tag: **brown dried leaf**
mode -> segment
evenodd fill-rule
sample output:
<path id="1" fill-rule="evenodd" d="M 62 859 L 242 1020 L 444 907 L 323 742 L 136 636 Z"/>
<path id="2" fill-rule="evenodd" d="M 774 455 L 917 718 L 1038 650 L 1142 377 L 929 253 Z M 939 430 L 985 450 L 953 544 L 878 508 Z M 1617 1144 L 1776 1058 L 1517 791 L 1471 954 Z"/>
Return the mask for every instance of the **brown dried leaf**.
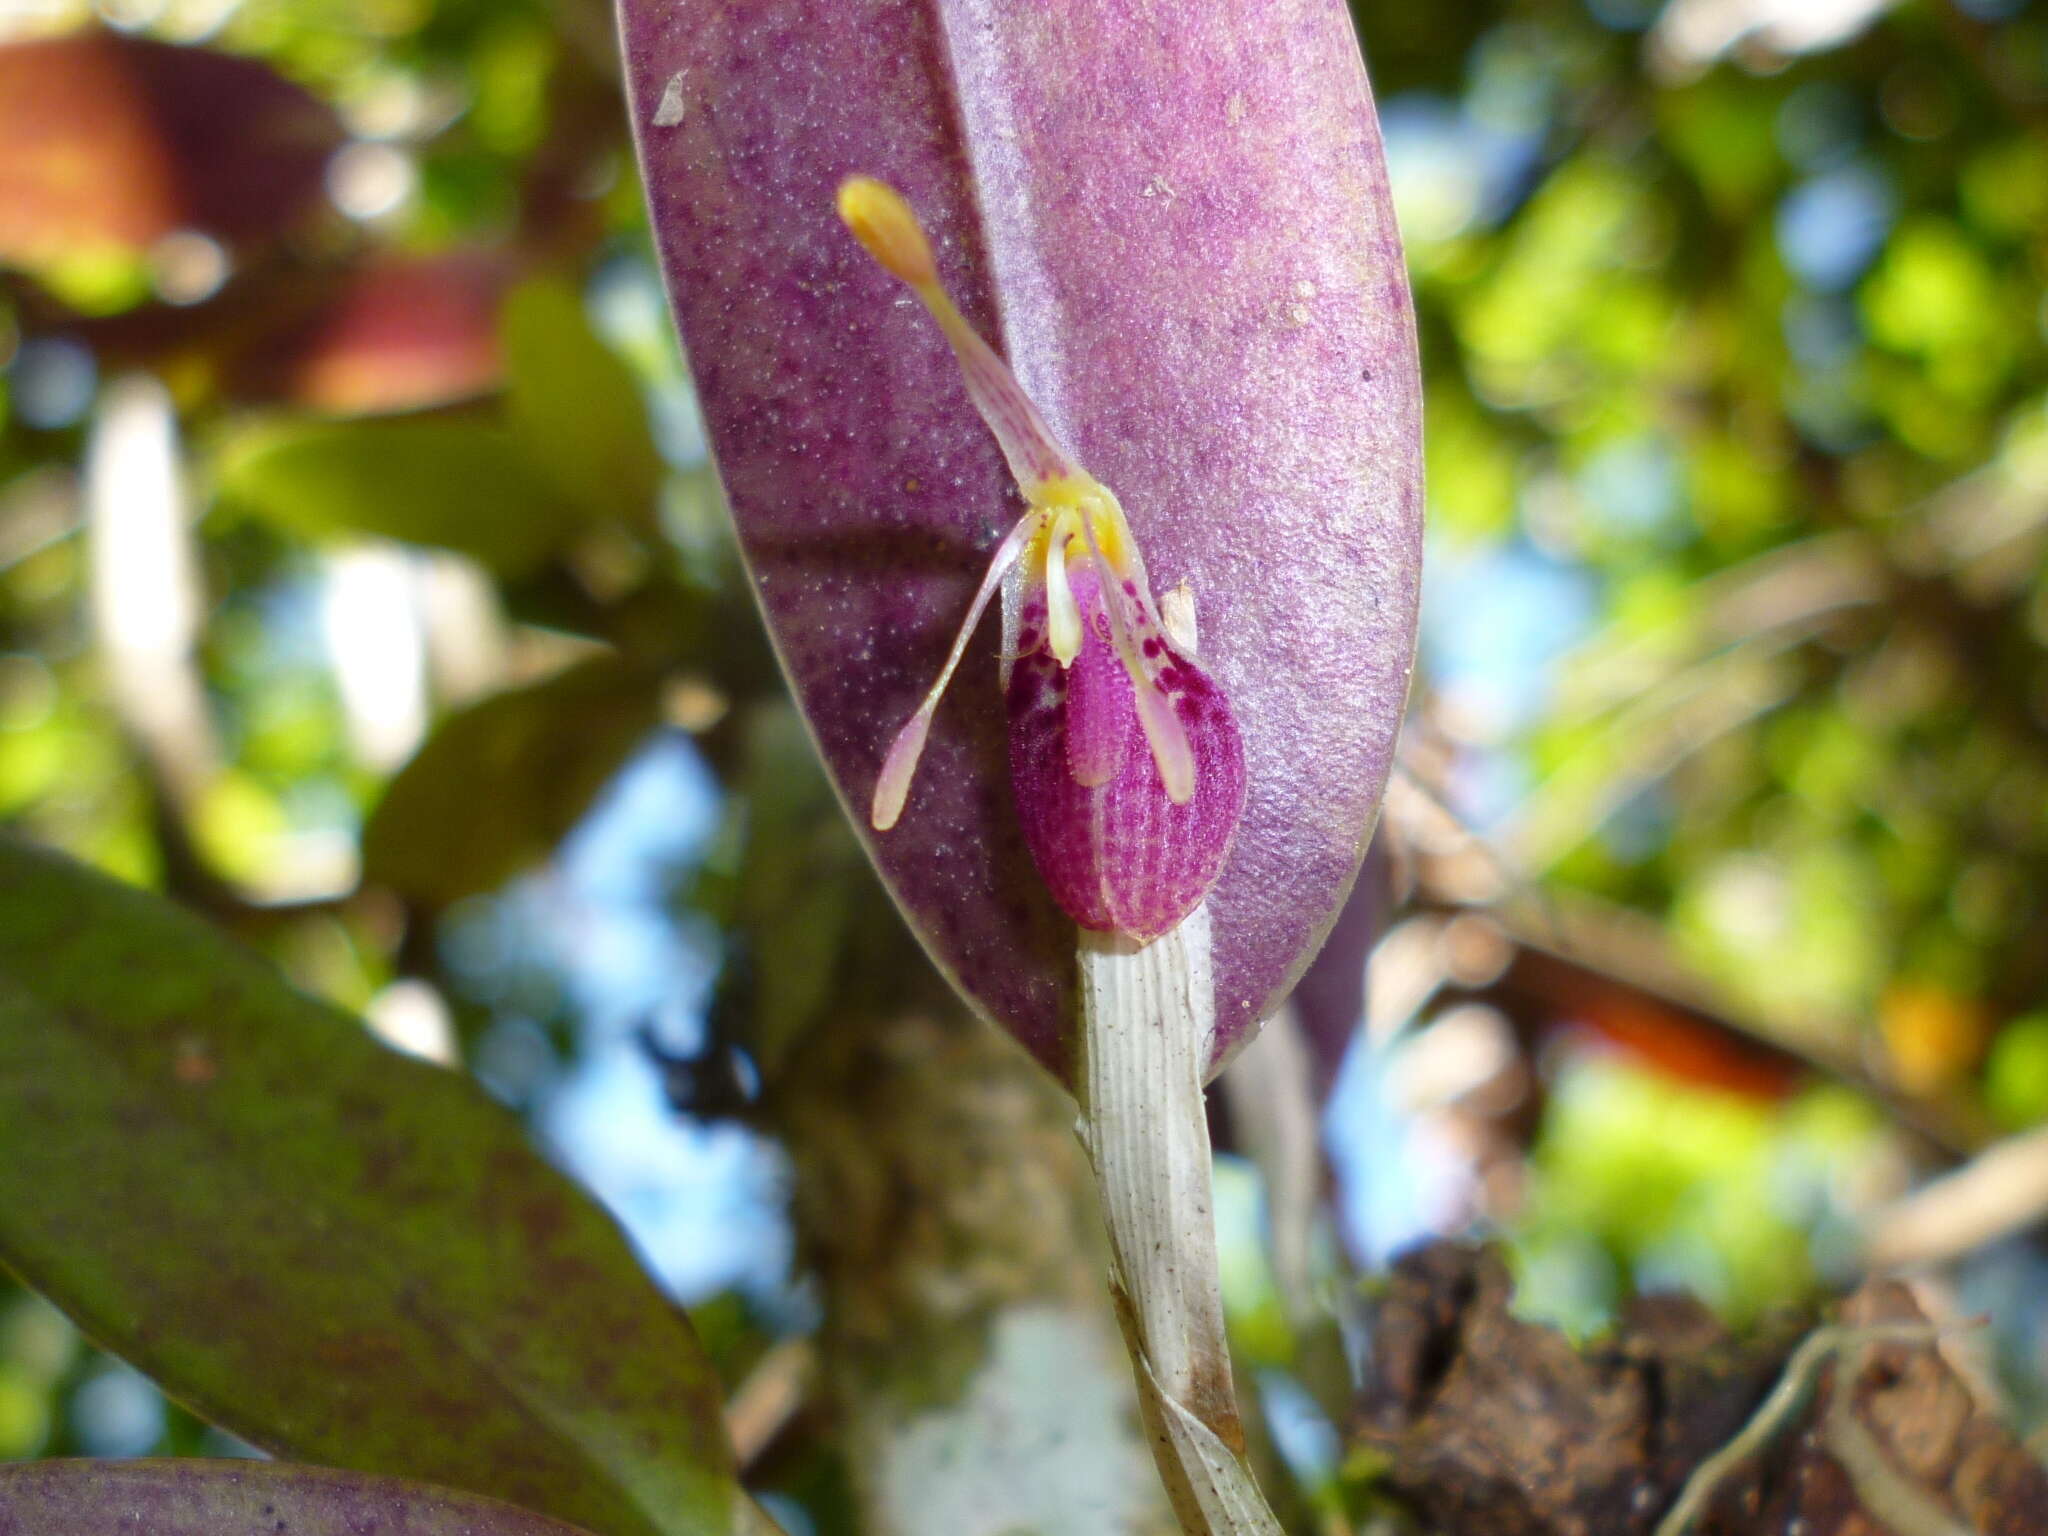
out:
<path id="1" fill-rule="evenodd" d="M 1397 1264 L 1389 1291 L 1376 1308 L 1372 1370 L 1361 1397 L 1356 1440 L 1392 1459 L 1391 1487 L 1436 1527 L 1469 1536 L 1639 1536 L 1650 1531 L 1695 1464 L 1735 1433 L 1772 1381 L 1792 1338 L 1736 1342 L 1699 1303 L 1677 1296 L 1639 1299 L 1610 1336 L 1578 1350 L 1559 1331 L 1511 1316 L 1512 1284 L 1497 1250 L 1440 1243 L 1412 1252 Z"/>
<path id="2" fill-rule="evenodd" d="M 1438 1242 L 1404 1257 L 1376 1309 L 1372 1367 L 1361 1396 L 1354 1441 L 1391 1459 L 1388 1486 L 1432 1528 L 1473 1536 L 1649 1536 L 1700 1462 L 1734 1437 L 1778 1378 L 1799 1336 L 1781 1325 L 1752 1340 L 1735 1340 L 1698 1302 L 1675 1296 L 1632 1302 L 1611 1335 L 1579 1348 L 1553 1329 L 1511 1316 L 1511 1284 L 1496 1250 Z M 1796 1531 L 1805 1536 L 1909 1536 L 1922 1531 L 1969 1530 L 1976 1536 L 2031 1536 L 2048 1529 L 2048 1474 L 2000 1422 L 1992 1405 L 1931 1339 L 1855 1345 L 1820 1373 L 1818 1389 L 1756 1459 L 1735 1468 L 1690 1536 L 1739 1536 Z M 1904 1285 L 1873 1279 L 1842 1304 L 1844 1327 L 1929 1321 Z M 1853 1422 L 1833 1417 L 1834 1380 L 1846 1370 L 1852 1381 Z M 1854 1474 L 1847 1467 L 1853 1438 L 1876 1458 Z"/>

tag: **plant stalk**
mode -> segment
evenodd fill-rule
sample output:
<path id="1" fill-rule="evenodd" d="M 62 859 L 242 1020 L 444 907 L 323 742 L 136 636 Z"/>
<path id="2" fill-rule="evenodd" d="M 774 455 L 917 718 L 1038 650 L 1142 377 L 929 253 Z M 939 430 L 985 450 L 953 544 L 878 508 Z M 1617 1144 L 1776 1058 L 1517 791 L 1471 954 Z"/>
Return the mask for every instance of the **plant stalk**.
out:
<path id="1" fill-rule="evenodd" d="M 1082 1117 L 1079 1132 L 1094 1170 L 1110 1244 L 1110 1287 L 1132 1362 L 1154 1458 L 1183 1531 L 1192 1536 L 1279 1536 L 1280 1530 L 1246 1462 L 1224 1323 L 1213 1213 L 1211 1156 L 1202 1089 L 1215 1017 L 1209 914 L 1203 904 L 1163 937 L 1144 945 L 1119 935 L 1083 931 L 1078 956 L 1083 1037 L 1077 1087 Z M 1162 616 L 1177 642 L 1193 653 L 1193 607 L 1183 590 L 1168 593 Z"/>

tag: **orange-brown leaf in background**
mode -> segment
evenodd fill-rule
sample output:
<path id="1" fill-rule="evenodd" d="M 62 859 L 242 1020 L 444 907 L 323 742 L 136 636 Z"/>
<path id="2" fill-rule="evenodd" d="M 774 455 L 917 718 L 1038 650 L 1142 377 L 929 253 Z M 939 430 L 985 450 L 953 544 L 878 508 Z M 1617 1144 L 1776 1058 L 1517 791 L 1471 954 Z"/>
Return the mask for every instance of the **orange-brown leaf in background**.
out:
<path id="1" fill-rule="evenodd" d="M 320 192 L 327 159 L 343 138 L 334 110 L 262 63 L 203 48 L 174 46 L 96 30 L 0 46 L 0 261 L 37 269 L 76 254 L 112 249 L 142 251 L 172 232 L 192 228 L 231 245 L 274 233 L 305 212 Z"/>

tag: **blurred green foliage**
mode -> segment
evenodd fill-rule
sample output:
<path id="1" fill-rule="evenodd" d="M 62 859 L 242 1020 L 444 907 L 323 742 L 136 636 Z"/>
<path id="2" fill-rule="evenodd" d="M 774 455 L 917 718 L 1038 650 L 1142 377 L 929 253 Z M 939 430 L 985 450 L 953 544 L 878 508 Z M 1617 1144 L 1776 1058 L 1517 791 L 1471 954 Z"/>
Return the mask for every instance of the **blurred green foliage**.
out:
<path id="1" fill-rule="evenodd" d="M 1520 6 L 1433 25 L 1366 3 L 1358 11 L 1389 133 L 1423 325 L 1434 550 L 1481 569 L 1511 569 L 1502 552 L 1592 578 L 1566 652 L 1535 698 L 1500 699 L 1486 675 L 1438 674 L 1418 713 L 1457 763 L 1491 765 L 1466 807 L 1528 876 L 1663 917 L 1675 948 L 1784 1041 L 1828 1059 L 1862 1061 L 1915 1096 L 1982 1107 L 2007 1130 L 2043 1119 L 2039 1006 L 2048 982 L 2048 551 L 2048 18 L 2039 5 L 1939 2 L 1871 8 L 1847 36 L 1810 52 L 1772 43 L 1771 16 L 1797 31 L 1800 7 L 1749 6 L 1757 31 L 1706 49 L 1708 5 Z M 1782 1170 L 1883 1157 L 1866 1116 L 1793 1153 L 1829 1114 L 1690 1091 L 1599 1063 L 1561 1068 L 1536 1138 L 1517 1231 L 1533 1306 L 1592 1320 L 1626 1281 L 1688 1284 L 1738 1314 L 1800 1296 L 1854 1259 L 1822 1200 L 1786 1201 Z"/>

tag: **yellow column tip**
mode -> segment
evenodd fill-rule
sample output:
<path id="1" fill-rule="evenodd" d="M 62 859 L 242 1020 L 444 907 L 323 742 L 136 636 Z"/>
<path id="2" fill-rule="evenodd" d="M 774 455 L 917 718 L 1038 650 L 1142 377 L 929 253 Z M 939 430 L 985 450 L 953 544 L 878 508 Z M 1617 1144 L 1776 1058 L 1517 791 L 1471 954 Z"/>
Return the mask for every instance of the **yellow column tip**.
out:
<path id="1" fill-rule="evenodd" d="M 837 198 L 838 213 L 847 227 L 881 266 L 914 288 L 937 284 L 937 273 L 929 242 L 906 200 L 888 184 L 866 176 L 850 176 L 841 183 Z"/>

